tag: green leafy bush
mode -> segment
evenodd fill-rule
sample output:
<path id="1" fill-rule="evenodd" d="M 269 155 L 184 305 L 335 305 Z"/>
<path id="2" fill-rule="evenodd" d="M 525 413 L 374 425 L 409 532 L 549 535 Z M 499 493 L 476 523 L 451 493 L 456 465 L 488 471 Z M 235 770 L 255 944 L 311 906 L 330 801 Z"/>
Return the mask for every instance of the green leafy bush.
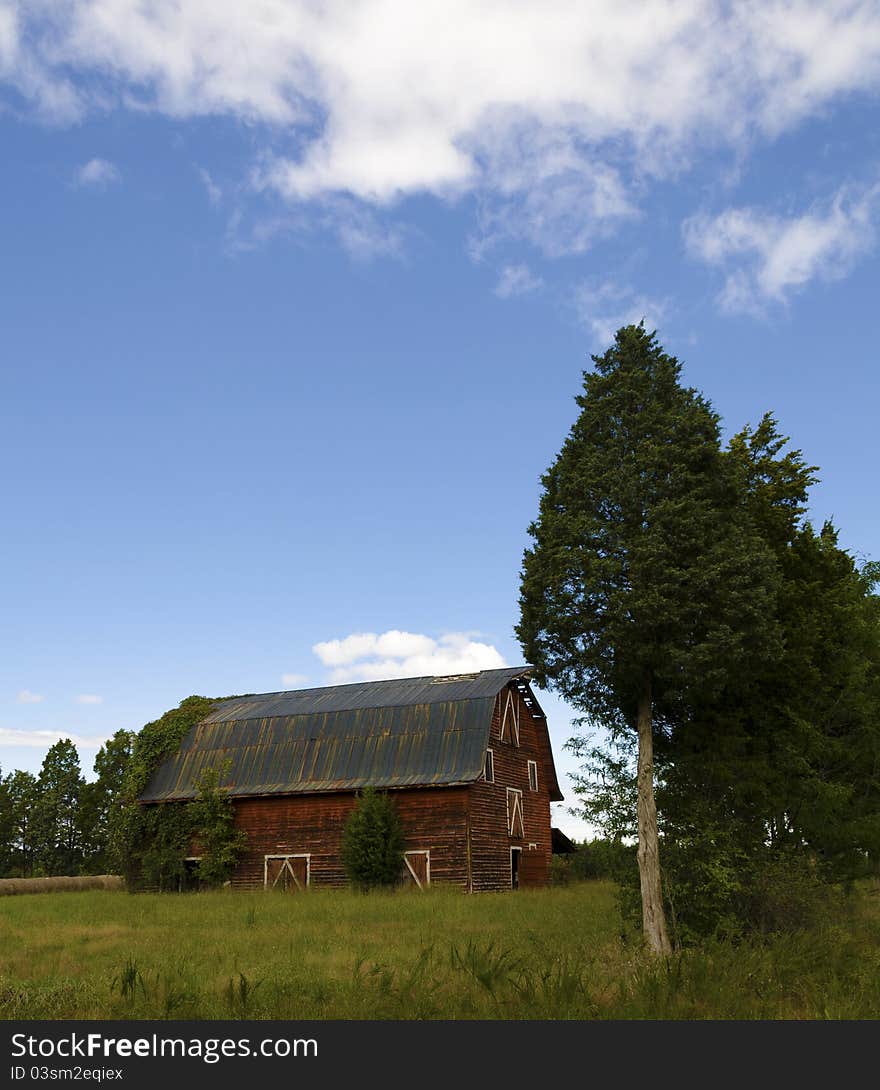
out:
<path id="1" fill-rule="evenodd" d="M 201 856 L 198 869 L 199 881 L 210 887 L 219 887 L 231 876 L 247 838 L 245 831 L 234 829 L 234 810 L 228 792 L 221 787 L 221 779 L 228 773 L 230 761 L 222 769 L 208 768 L 202 773 L 198 783 L 198 795 L 195 801 L 189 804 L 194 832 L 200 846 Z"/>
<path id="2" fill-rule="evenodd" d="M 352 884 L 363 890 L 391 886 L 399 881 L 403 864 L 404 836 L 399 816 L 392 800 L 386 793 L 381 793 L 372 788 L 366 788 L 361 792 L 356 808 L 348 819 L 343 834 L 342 861 Z"/>
<path id="3" fill-rule="evenodd" d="M 819 927 L 833 919 L 842 904 L 842 893 L 831 881 L 819 859 L 805 849 L 764 845 L 745 851 L 734 831 L 709 825 L 663 843 L 663 893 L 676 946 L 688 946 L 708 938 L 741 939 L 747 936 L 793 933 Z M 637 871 L 634 866 L 615 872 L 622 916 L 635 925 L 640 915 Z"/>
<path id="4" fill-rule="evenodd" d="M 620 880 L 621 874 L 633 869 L 636 865 L 634 845 L 628 845 L 618 838 L 598 838 L 578 844 L 575 852 L 564 855 L 554 855 L 551 864 L 551 883 L 555 885 L 565 885 L 576 881 L 603 879 Z"/>

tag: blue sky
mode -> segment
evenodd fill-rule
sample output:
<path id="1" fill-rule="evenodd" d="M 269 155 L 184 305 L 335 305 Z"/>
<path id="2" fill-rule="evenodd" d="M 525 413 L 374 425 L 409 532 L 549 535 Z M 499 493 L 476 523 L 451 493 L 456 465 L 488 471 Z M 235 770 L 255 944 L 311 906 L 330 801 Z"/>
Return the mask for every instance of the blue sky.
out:
<path id="1" fill-rule="evenodd" d="M 268 0 L 239 5 L 98 0 L 20 5 L 0 0 L 0 290 L 4 593 L 0 694 L 0 768 L 37 768 L 54 737 L 72 735 L 88 768 L 100 741 L 119 727 L 136 728 L 192 693 L 223 695 L 393 674 L 447 672 L 522 661 L 515 639 L 519 563 L 545 471 L 573 422 L 582 372 L 620 324 L 644 317 L 721 414 L 728 434 L 769 409 L 821 473 L 811 515 L 838 523 L 843 544 L 860 557 L 880 557 L 878 502 L 877 224 L 880 219 L 880 5 L 869 3 L 639 3 L 530 2 L 306 4 Z M 560 770 L 571 771 L 569 711 L 549 694 L 545 701 Z"/>

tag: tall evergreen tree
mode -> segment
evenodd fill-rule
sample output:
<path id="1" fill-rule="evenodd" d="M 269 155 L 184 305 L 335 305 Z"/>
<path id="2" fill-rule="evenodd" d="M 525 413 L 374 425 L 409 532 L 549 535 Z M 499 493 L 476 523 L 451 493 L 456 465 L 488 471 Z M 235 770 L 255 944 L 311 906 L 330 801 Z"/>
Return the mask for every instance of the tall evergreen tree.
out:
<path id="1" fill-rule="evenodd" d="M 78 874 L 82 859 L 79 816 L 79 801 L 83 785 L 78 754 L 75 745 L 68 739 L 61 739 L 48 750 L 37 781 L 37 794 L 33 817 L 35 847 L 39 866 L 47 875 Z"/>
<path id="2" fill-rule="evenodd" d="M 880 602 L 873 593 L 877 565 L 859 570 L 828 523 L 817 533 L 804 517 L 815 470 L 788 442 L 769 413 L 755 429 L 747 428 L 732 438 L 727 454 L 750 517 L 773 554 L 780 577 L 774 616 L 781 638 L 778 650 L 746 670 L 732 671 L 724 688 L 693 701 L 674 727 L 658 735 L 655 756 L 660 833 L 664 847 L 665 900 L 674 913 L 678 938 L 718 930 L 800 926 L 822 903 L 821 878 L 853 878 L 880 860 Z M 612 835 L 632 832 L 625 807 L 632 785 L 626 738 L 621 746 L 580 750 L 588 759 L 578 789 L 590 809 L 590 816 Z"/>
<path id="3" fill-rule="evenodd" d="M 672 881 L 689 903 L 679 914 L 684 927 L 705 932 L 726 918 L 754 927 L 754 909 L 766 917 L 755 893 L 771 871 L 785 882 L 785 866 L 817 877 L 852 878 L 880 859 L 880 600 L 873 593 L 877 566 L 858 567 L 838 543 L 836 530 L 828 523 L 818 532 L 803 518 L 815 471 L 797 450 L 786 450 L 788 442 L 769 413 L 755 429 L 746 428 L 731 440 L 729 455 L 739 474 L 751 515 L 776 559 L 781 578 L 776 615 L 782 646 L 717 700 L 694 708 L 687 729 L 664 739 L 657 753 L 663 830 L 674 848 Z"/>
<path id="4" fill-rule="evenodd" d="M 517 634 L 540 683 L 547 684 L 614 734 L 637 741 L 637 828 L 643 930 L 650 949 L 663 954 L 671 949 L 662 895 L 653 767 L 654 732 L 673 732 L 695 702 L 722 691 L 734 672 L 745 669 L 776 647 L 777 633 L 773 623 L 776 582 L 775 563 L 742 504 L 735 474 L 721 451 L 718 418 L 705 398 L 680 383 L 680 366 L 641 325 L 621 328 L 607 353 L 593 357 L 596 370 L 584 373 L 584 392 L 575 399 L 581 411 L 554 464 L 543 477 L 539 514 L 528 530 L 534 543 L 524 554 Z"/>

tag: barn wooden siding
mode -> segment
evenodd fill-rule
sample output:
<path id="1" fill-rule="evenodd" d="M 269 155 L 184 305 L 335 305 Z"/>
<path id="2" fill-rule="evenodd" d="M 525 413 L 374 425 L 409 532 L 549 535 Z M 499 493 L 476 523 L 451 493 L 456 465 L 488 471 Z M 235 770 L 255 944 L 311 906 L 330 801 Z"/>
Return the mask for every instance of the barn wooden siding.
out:
<path id="1" fill-rule="evenodd" d="M 515 686 L 510 688 L 519 715 L 519 746 L 511 737 L 501 740 L 502 717 L 508 689 L 503 690 L 495 705 L 489 739 L 494 758 L 494 784 L 480 780 L 470 785 L 394 790 L 392 796 L 404 826 L 406 851 L 429 851 L 431 883 L 451 884 L 474 892 L 511 889 L 511 847 L 520 847 L 520 886 L 541 886 L 548 882 L 551 855 L 550 794 L 557 781 L 548 782 L 548 764 L 552 773 L 552 762 L 544 719 L 536 720 Z M 348 884 L 341 860 L 342 830 L 357 801 L 353 792 L 338 792 L 234 799 L 235 825 L 247 833 L 247 845 L 232 880 L 232 888 L 251 889 L 263 887 L 266 855 L 309 855 L 310 885 L 334 888 Z M 523 836 L 509 836 L 507 787 L 522 791 Z M 529 790 L 528 760 L 537 764 L 538 791 Z"/>
<path id="2" fill-rule="evenodd" d="M 310 885 L 325 887 L 338 887 L 348 884 L 341 860 L 342 833 L 346 821 L 356 804 L 356 797 L 352 792 L 234 799 L 235 825 L 247 832 L 247 843 L 232 880 L 233 888 L 248 889 L 261 888 L 264 884 L 264 863 L 266 855 L 309 855 Z M 395 790 L 392 795 L 405 831 L 405 849 L 409 851 L 430 851 L 430 881 L 468 887 L 467 824 L 468 786 Z"/>
<path id="3" fill-rule="evenodd" d="M 530 710 L 515 687 L 511 686 L 519 715 L 520 733 L 518 747 L 511 738 L 501 739 L 502 715 L 508 689 L 501 692 L 497 701 L 490 731 L 489 747 L 493 750 L 495 783 L 479 780 L 470 787 L 469 819 L 470 823 L 471 887 L 473 891 L 487 891 L 511 888 L 511 847 L 521 847 L 520 887 L 547 885 L 552 852 L 551 837 L 550 792 L 556 783 L 554 774 L 551 784 L 548 775 L 548 766 L 553 769 L 545 721 L 533 719 Z M 523 836 L 510 837 L 508 830 L 507 787 L 522 790 Z M 529 759 L 537 763 L 538 791 L 530 791 L 528 773 Z"/>
<path id="4" fill-rule="evenodd" d="M 402 872 L 417 884 L 444 883 L 475 891 L 511 889 L 511 848 L 517 849 L 519 886 L 542 885 L 548 881 L 552 848 L 550 802 L 561 799 L 545 718 L 528 683 L 530 667 L 522 666 L 447 677 L 410 678 L 229 698 L 187 733 L 179 748 L 159 764 L 139 798 L 144 805 L 176 805 L 197 795 L 199 774 L 205 768 L 228 766 L 227 781 L 237 826 L 248 834 L 242 858 L 231 881 L 235 888 L 261 888 L 265 883 L 268 856 L 278 858 L 267 867 L 279 883 L 290 888 L 343 885 L 346 880 L 341 858 L 343 829 L 363 786 L 389 790 L 400 811 L 408 852 L 429 853 L 429 865 L 420 854 Z M 509 789 L 516 790 L 522 827 L 509 828 Z M 508 704 L 515 708 L 519 734 L 502 731 Z M 494 777 L 486 783 L 483 766 L 487 743 L 493 752 Z M 189 856 L 193 869 L 200 849 L 192 843 Z M 534 763 L 536 781 L 530 783 L 530 762 Z"/>

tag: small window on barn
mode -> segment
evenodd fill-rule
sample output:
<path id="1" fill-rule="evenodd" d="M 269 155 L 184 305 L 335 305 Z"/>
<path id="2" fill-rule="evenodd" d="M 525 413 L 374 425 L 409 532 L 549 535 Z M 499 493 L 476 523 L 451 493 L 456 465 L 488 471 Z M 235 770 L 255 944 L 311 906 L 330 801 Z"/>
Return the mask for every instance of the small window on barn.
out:
<path id="1" fill-rule="evenodd" d="M 519 725 L 517 704 L 512 692 L 508 689 L 506 693 L 500 733 L 501 740 L 508 741 L 517 746 L 519 745 Z"/>
<path id="2" fill-rule="evenodd" d="M 523 835 L 522 791 L 514 788 L 507 788 L 507 812 L 509 835 L 512 837 L 522 837 Z"/>
<path id="3" fill-rule="evenodd" d="M 494 754 L 492 749 L 488 748 L 486 752 L 484 767 L 484 778 L 487 783 L 495 783 L 494 772 Z"/>
<path id="4" fill-rule="evenodd" d="M 529 789 L 534 792 L 538 790 L 538 782 L 537 765 L 536 761 L 530 760 L 527 762 L 528 766 L 528 775 Z"/>

